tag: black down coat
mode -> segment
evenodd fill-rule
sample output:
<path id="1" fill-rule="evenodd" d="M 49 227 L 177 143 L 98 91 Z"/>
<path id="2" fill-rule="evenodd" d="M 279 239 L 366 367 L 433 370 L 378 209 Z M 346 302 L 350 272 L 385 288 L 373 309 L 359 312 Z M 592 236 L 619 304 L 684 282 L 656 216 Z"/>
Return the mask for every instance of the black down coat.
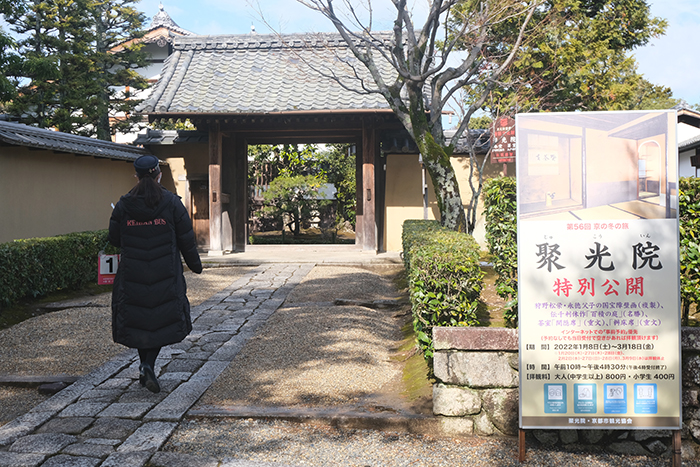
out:
<path id="1" fill-rule="evenodd" d="M 114 282 L 112 300 L 112 328 L 114 341 L 132 348 L 156 348 L 182 341 L 190 333 L 192 327 L 180 252 L 191 270 L 199 274 L 202 269 L 190 218 L 179 197 L 163 188 L 163 198 L 156 208 L 148 208 L 143 197 L 135 197 L 129 194 L 122 196 L 112 212 L 109 228 L 109 242 L 121 249 L 121 258 Z"/>

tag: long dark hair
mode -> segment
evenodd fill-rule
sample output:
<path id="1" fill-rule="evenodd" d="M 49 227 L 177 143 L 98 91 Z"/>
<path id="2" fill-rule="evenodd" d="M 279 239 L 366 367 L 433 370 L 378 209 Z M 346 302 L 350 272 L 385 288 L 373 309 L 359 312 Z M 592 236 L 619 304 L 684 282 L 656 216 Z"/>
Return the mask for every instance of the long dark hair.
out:
<path id="1" fill-rule="evenodd" d="M 147 174 L 140 178 L 138 182 L 130 192 L 131 196 L 144 196 L 146 205 L 150 208 L 153 208 L 159 205 L 163 197 L 161 185 L 155 180 L 160 172 L 160 171 L 153 174 Z"/>

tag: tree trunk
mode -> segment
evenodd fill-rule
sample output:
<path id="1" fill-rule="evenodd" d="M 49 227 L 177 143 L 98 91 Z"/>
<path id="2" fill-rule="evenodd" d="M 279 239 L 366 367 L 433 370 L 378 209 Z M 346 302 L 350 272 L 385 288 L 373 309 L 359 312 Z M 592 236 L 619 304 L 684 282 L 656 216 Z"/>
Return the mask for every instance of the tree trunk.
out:
<path id="1" fill-rule="evenodd" d="M 442 226 L 460 232 L 467 232 L 467 225 L 465 213 L 460 194 L 458 182 L 453 168 L 450 166 L 448 170 L 442 163 L 431 162 L 429 158 L 423 155 L 423 159 L 433 184 L 441 217 L 440 221 Z M 449 158 L 447 160 L 449 164 Z"/>
<path id="2" fill-rule="evenodd" d="M 450 159 L 451 149 L 437 143 L 431 134 L 427 130 L 422 131 L 420 135 L 416 134 L 414 125 L 414 137 L 419 149 L 422 158 L 433 185 L 441 217 L 440 221 L 442 226 L 460 232 L 473 233 L 467 230 L 467 221 L 456 175 Z"/>

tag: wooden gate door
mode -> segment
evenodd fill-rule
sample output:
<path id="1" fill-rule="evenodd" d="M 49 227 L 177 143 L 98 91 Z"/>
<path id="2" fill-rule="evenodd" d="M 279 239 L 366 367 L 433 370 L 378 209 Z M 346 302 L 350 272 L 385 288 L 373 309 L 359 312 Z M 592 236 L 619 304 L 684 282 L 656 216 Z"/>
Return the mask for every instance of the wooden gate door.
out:
<path id="1" fill-rule="evenodd" d="M 210 241 L 209 236 L 209 184 L 207 179 L 202 180 L 190 180 L 191 208 L 193 227 L 198 247 L 208 250 Z"/>

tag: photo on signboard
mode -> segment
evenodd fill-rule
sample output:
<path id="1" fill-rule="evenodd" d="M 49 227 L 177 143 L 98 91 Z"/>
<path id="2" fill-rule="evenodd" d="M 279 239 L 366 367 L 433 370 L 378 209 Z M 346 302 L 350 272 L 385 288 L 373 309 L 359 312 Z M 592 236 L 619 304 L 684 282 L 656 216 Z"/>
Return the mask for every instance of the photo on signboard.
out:
<path id="1" fill-rule="evenodd" d="M 529 114 L 519 122 L 518 151 L 525 155 L 526 167 L 518 169 L 527 175 L 520 192 L 520 215 L 522 220 L 565 220 L 578 221 L 614 219 L 648 219 L 675 218 L 677 210 L 677 162 L 667 147 L 676 141 L 667 141 L 669 130 L 675 124 L 669 112 L 597 112 L 562 114 Z"/>

